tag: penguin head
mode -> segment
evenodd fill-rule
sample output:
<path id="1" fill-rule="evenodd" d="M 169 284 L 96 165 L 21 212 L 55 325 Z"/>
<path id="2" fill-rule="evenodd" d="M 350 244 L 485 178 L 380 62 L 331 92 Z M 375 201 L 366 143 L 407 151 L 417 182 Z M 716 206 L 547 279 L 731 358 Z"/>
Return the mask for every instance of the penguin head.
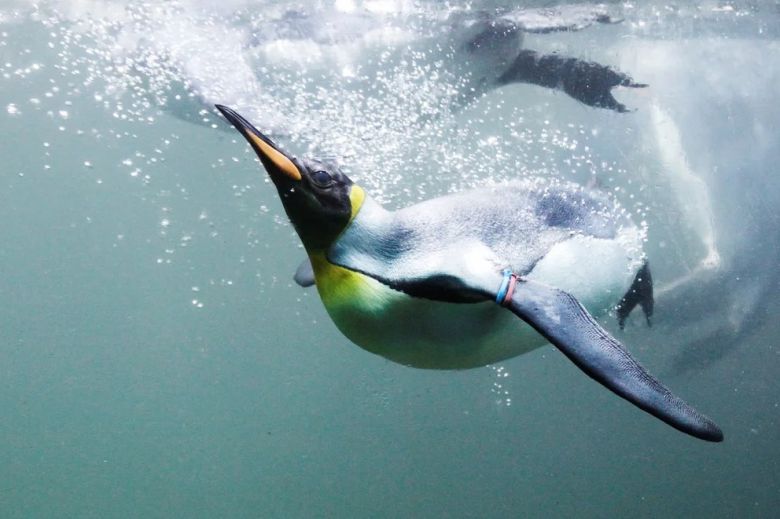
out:
<path id="1" fill-rule="evenodd" d="M 242 134 L 254 149 L 277 189 L 287 214 L 308 251 L 323 250 L 329 247 L 350 222 L 359 209 L 365 197 L 363 190 L 355 184 L 333 163 L 314 159 L 299 159 L 286 153 L 234 110 L 221 105 L 215 105 L 230 123 Z"/>
<path id="2" fill-rule="evenodd" d="M 463 19 L 453 34 L 458 43 L 456 49 L 461 51 L 458 59 L 470 62 L 471 74 L 482 74 L 489 78 L 493 79 L 511 65 L 518 55 L 523 45 L 523 33 L 520 27 L 509 19 L 497 17 L 484 13 L 479 13 L 476 17 Z"/>

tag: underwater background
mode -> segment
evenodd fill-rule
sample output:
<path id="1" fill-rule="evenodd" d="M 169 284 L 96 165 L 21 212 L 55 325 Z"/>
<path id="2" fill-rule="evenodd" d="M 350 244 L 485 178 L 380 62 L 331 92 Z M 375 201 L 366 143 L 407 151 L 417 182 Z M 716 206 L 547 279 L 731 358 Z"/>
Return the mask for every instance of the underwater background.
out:
<path id="1" fill-rule="evenodd" d="M 778 320 L 780 109 L 780 4 L 773 2 L 620 2 L 601 6 L 623 22 L 525 37 L 524 47 L 570 55 L 615 67 L 650 87 L 615 92 L 633 112 L 623 114 L 586 106 L 557 91 L 511 84 L 464 103 L 453 103 L 450 79 L 439 74 L 443 20 L 468 11 L 506 12 L 555 6 L 549 2 L 449 2 L 388 0 L 295 2 L 201 1 L 143 2 L 9 1 L 0 7 L 0 230 L 0 517 L 659 517 L 773 517 L 780 508 L 780 324 Z M 724 429 L 723 444 L 698 442 L 642 412 L 593 382 L 550 345 L 497 365 L 465 371 L 425 371 L 396 365 L 350 344 L 331 323 L 315 291 L 296 286 L 291 277 L 305 254 L 253 152 L 209 104 L 230 104 L 295 153 L 334 157 L 375 197 L 393 209 L 453 191 L 529 176 L 553 177 L 601 186 L 648 228 L 646 248 L 656 284 L 656 315 L 651 329 L 635 314 L 621 333 L 609 314 L 601 320 L 653 374 Z"/>

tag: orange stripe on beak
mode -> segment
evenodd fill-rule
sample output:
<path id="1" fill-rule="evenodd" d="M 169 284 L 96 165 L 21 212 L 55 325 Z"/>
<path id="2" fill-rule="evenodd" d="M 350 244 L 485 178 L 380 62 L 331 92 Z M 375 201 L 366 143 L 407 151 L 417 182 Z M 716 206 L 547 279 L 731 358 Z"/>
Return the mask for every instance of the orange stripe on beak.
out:
<path id="1" fill-rule="evenodd" d="M 254 144 L 256 150 L 264 155 L 280 170 L 286 175 L 293 180 L 300 181 L 302 177 L 298 169 L 290 159 L 271 146 L 262 139 L 252 133 L 248 132 L 244 135 Z"/>

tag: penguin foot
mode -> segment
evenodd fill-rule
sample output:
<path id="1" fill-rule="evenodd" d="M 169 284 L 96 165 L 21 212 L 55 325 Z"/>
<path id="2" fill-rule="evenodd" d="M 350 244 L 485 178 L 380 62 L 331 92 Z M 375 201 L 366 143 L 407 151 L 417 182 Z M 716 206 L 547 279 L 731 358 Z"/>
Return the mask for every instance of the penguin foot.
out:
<path id="1" fill-rule="evenodd" d="M 650 85 L 649 84 L 641 83 L 634 82 L 629 76 L 625 76 L 625 79 L 618 85 L 620 86 L 632 88 L 646 88 Z"/>
<path id="2" fill-rule="evenodd" d="M 638 271 L 631 286 L 616 307 L 617 316 L 620 329 L 624 329 L 625 322 L 633 309 L 638 305 L 642 308 L 648 327 L 652 326 L 651 319 L 653 312 L 654 305 L 653 288 L 653 282 L 648 263 L 646 261 L 639 271 Z"/>
<path id="3" fill-rule="evenodd" d="M 631 111 L 613 97 L 611 91 L 615 86 L 623 86 L 633 88 L 646 88 L 647 84 L 637 83 L 629 76 L 610 67 L 554 53 L 550 54 L 540 54 L 531 50 L 522 50 L 513 63 L 498 80 L 499 85 L 519 82 L 533 84 L 549 88 L 560 89 L 573 98 L 589 106 L 609 109 L 622 113 Z"/>
<path id="4" fill-rule="evenodd" d="M 624 105 L 616 100 L 612 94 L 612 88 L 619 86 L 633 88 L 647 88 L 647 84 L 637 83 L 629 76 L 610 67 L 595 63 L 570 58 L 571 62 L 566 73 L 562 76 L 562 89 L 570 96 L 590 106 L 614 110 L 620 113 L 626 113 L 631 111 Z"/>

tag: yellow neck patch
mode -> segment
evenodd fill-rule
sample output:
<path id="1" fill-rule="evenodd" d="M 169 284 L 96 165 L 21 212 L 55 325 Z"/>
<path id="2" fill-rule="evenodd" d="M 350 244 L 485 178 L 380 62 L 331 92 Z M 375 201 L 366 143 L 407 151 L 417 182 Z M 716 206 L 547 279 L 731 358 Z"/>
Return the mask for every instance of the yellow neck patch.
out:
<path id="1" fill-rule="evenodd" d="M 316 285 L 322 300 L 329 312 L 336 311 L 341 308 L 362 308 L 376 311 L 384 305 L 382 285 L 374 279 L 352 270 L 330 263 L 324 250 L 309 251 L 309 256 L 315 275 Z M 365 200 L 367 194 L 360 186 L 352 184 L 349 195 L 351 206 L 351 214 L 349 222 L 345 228 L 349 226 L 357 215 Z"/>
<path id="2" fill-rule="evenodd" d="M 350 224 L 359 211 L 365 199 L 365 191 L 359 186 L 354 183 L 351 187 L 349 196 L 351 204 L 351 215 L 349 221 Z"/>
<path id="3" fill-rule="evenodd" d="M 359 309 L 373 312 L 381 310 L 386 302 L 382 292 L 390 289 L 383 290 L 383 286 L 377 281 L 362 274 L 330 263 L 323 252 L 318 252 L 309 256 L 315 275 L 317 289 L 326 308 L 332 314 L 345 308 L 348 313 L 352 310 Z"/>

